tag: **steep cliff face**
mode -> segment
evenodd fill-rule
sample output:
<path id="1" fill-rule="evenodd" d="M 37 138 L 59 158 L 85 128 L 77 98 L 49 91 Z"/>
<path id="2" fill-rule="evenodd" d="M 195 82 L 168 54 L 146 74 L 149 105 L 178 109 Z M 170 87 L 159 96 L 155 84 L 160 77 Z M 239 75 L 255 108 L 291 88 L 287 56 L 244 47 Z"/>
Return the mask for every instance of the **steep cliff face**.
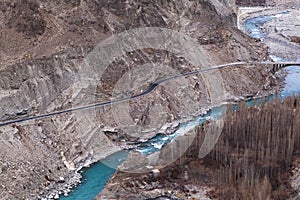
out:
<path id="1" fill-rule="evenodd" d="M 229 62 L 266 59 L 266 48 L 244 35 L 235 28 L 235 15 L 221 1 L 190 1 L 186 0 L 174 1 L 98 1 L 94 0 L 84 1 L 48 1 L 40 0 L 6 1 L 0 5 L 0 24 L 1 28 L 0 41 L 1 52 L 0 91 L 0 117 L 2 121 L 74 107 L 91 103 L 107 101 L 116 98 L 137 94 L 149 87 L 153 82 L 172 75 Z M 233 83 L 227 74 L 241 74 L 235 81 L 240 81 L 248 85 L 246 94 L 255 94 L 263 88 L 267 75 L 267 69 L 240 70 L 219 72 L 218 77 L 222 77 L 223 81 L 208 80 L 209 77 L 217 78 L 216 72 L 206 75 L 194 75 L 161 85 L 148 95 L 135 100 L 131 100 L 128 105 L 122 104 L 118 107 L 107 107 L 95 110 L 64 114 L 46 119 L 36 120 L 1 127 L 0 142 L 0 177 L 2 181 L 0 191 L 4 199 L 36 199 L 40 192 L 44 192 L 59 180 L 59 176 L 64 176 L 88 159 L 96 160 L 117 150 L 128 141 L 146 139 L 156 134 L 163 124 L 153 129 L 143 129 L 143 134 L 128 134 L 131 127 L 152 125 L 154 119 L 150 111 L 154 108 L 154 114 L 161 116 L 165 115 L 165 123 L 187 117 L 205 107 L 214 103 L 210 89 L 218 85 L 226 89 L 221 100 L 236 95 L 244 95 L 244 87 Z M 180 48 L 185 46 L 181 43 L 177 49 L 173 37 L 165 37 L 165 42 L 157 43 L 153 40 L 141 48 L 124 52 L 110 60 L 104 71 L 98 72 L 95 66 L 116 52 L 109 49 L 102 54 L 97 54 L 107 39 L 142 27 L 153 27 L 172 31 L 173 36 L 180 32 L 187 38 L 193 38 L 193 43 L 184 51 Z M 148 41 L 146 29 L 138 29 L 140 34 L 135 36 Z M 154 45 L 161 46 L 174 46 L 172 52 L 165 48 L 156 49 Z M 86 62 L 94 64 L 92 69 L 87 67 Z M 91 81 L 89 77 L 99 75 Z M 127 123 L 126 117 L 133 119 Z M 124 112 L 118 112 L 127 106 Z M 187 108 L 186 104 L 194 105 Z"/>

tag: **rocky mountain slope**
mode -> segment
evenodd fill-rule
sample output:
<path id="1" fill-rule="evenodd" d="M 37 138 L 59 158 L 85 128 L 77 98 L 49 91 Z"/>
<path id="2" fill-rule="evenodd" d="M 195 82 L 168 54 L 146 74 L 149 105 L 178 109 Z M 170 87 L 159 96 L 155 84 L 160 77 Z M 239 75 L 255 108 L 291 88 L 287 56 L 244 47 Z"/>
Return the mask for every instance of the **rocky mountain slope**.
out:
<path id="1" fill-rule="evenodd" d="M 174 1 L 104 1 L 89 0 L 83 1 L 3 0 L 0 5 L 0 89 L 0 119 L 4 121 L 88 104 L 94 102 L 102 102 L 128 95 L 133 95 L 145 90 L 153 82 L 169 76 L 219 64 L 239 61 L 264 60 L 267 56 L 266 47 L 240 32 L 235 25 L 235 16 L 230 8 L 218 1 L 210 0 L 190 1 L 186 0 Z M 35 199 L 45 194 L 58 182 L 65 178 L 86 161 L 97 160 L 119 149 L 129 141 L 144 140 L 156 134 L 164 123 L 182 119 L 196 113 L 214 103 L 212 88 L 219 86 L 225 88 L 221 100 L 243 95 L 255 95 L 275 82 L 265 80 L 269 77 L 267 68 L 243 68 L 204 75 L 194 75 L 161 85 L 153 93 L 117 107 L 109 107 L 59 115 L 54 117 L 9 125 L 0 128 L 0 179 L 2 180 L 0 190 L 3 199 Z M 94 68 L 110 55 L 114 55 L 115 51 L 100 52 L 101 48 L 109 38 L 133 29 L 143 27 L 153 27 L 162 28 L 182 33 L 187 38 L 193 38 L 193 43 L 197 48 L 190 48 L 187 55 L 182 49 L 170 51 L 166 48 L 157 49 L 149 43 L 143 48 L 125 52 L 109 61 L 104 71 L 98 71 Z M 151 113 L 165 117 L 157 128 L 149 127 L 154 122 Z M 128 134 L 129 129 L 140 125 L 144 134 Z M 165 42 L 157 45 L 167 46 L 174 43 L 174 38 L 165 37 Z M 153 72 L 146 67 L 149 62 L 151 67 L 164 66 L 168 67 L 158 67 L 159 73 Z M 127 106 L 124 112 L 116 113 L 123 106 Z M 146 69 L 149 75 L 143 76 L 142 69 Z M 99 52 L 108 54 L 99 58 Z M 127 118 L 133 119 L 128 122 L 122 120 Z M 223 81 L 211 78 L 221 77 Z M 153 105 L 160 105 L 152 110 Z M 135 36 L 143 38 L 143 34 Z M 189 107 L 184 104 L 194 105 Z"/>

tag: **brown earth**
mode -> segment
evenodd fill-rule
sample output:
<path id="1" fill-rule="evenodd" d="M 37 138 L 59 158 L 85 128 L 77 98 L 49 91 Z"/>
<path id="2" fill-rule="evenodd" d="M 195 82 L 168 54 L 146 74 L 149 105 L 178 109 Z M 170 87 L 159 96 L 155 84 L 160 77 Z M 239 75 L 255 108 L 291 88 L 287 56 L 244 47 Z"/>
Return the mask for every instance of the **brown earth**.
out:
<path id="1" fill-rule="evenodd" d="M 293 42 L 299 44 L 300 44 L 300 37 L 295 36 L 291 36 L 290 38 L 291 42 Z"/>

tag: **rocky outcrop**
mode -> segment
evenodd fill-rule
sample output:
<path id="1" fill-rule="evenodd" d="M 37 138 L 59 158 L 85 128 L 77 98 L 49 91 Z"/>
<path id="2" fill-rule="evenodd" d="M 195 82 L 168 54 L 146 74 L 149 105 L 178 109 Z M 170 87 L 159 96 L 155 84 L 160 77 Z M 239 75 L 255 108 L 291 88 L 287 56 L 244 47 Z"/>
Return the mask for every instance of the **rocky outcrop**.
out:
<path id="1" fill-rule="evenodd" d="M 266 0 L 266 5 L 271 6 L 283 6 L 291 8 L 294 7 L 299 7 L 300 5 L 300 3 L 297 1 L 289 0 L 285 1 L 281 0 Z"/>
<path id="2" fill-rule="evenodd" d="M 8 20 L 7 24 L 6 24 L 8 27 L 29 37 L 35 37 L 38 35 L 42 35 L 45 31 L 47 24 L 45 20 L 46 19 L 43 19 L 41 11 L 39 9 L 39 5 L 37 2 L 24 0 L 26 1 L 20 1 L 7 3 L 3 5 L 2 6 L 3 9 L 10 9 L 12 10 L 12 14 Z"/>
<path id="3" fill-rule="evenodd" d="M 264 6 L 266 4 L 266 0 L 236 0 L 236 4 L 239 6 Z"/>

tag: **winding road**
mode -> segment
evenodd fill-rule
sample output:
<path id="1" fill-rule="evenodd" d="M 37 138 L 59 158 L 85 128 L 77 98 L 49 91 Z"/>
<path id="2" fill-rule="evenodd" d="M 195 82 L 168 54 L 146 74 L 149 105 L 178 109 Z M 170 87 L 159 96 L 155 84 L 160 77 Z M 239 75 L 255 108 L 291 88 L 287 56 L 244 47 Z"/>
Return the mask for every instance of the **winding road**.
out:
<path id="1" fill-rule="evenodd" d="M 292 65 L 299 65 L 300 67 L 300 63 L 284 62 L 235 62 L 233 63 L 229 63 L 211 67 L 205 68 L 198 70 L 181 74 L 180 74 L 170 77 L 157 81 L 151 84 L 149 88 L 143 92 L 132 96 L 105 102 L 91 104 L 79 107 L 72 108 L 64 110 L 47 113 L 34 116 L 27 117 L 3 122 L 0 123 L 0 127 L 9 125 L 26 121 L 45 118 L 58 115 L 77 111 L 86 110 L 98 107 L 102 107 L 104 106 L 111 105 L 119 103 L 138 98 L 142 96 L 144 96 L 153 91 L 156 87 L 165 82 L 181 77 L 188 76 L 193 74 L 197 74 L 210 71 L 221 69 L 223 68 L 236 67 L 243 65 L 253 65 L 247 67 L 255 67 L 258 65 L 273 65 L 274 68 L 279 69 L 283 67 L 289 66 Z"/>

